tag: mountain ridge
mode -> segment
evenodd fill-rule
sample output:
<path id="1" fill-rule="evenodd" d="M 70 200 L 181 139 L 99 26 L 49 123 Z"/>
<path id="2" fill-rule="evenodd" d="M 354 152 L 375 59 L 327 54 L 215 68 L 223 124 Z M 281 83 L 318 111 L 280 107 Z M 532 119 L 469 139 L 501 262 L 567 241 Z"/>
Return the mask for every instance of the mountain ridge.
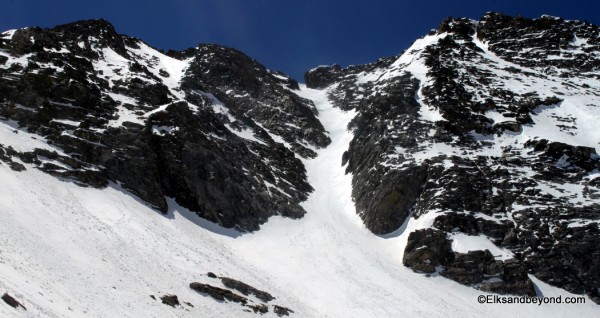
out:
<path id="1" fill-rule="evenodd" d="M 595 150 L 600 136 L 591 132 L 600 95 L 598 84 L 598 26 L 551 17 L 527 19 L 488 12 L 480 21 L 451 17 L 399 55 L 364 65 L 316 67 L 305 74 L 306 86 L 281 73 L 274 72 L 237 50 L 209 44 L 182 51 L 157 51 L 140 40 L 121 35 L 105 20 L 80 21 L 47 29 L 32 28 L 2 33 L 0 40 L 0 161 L 16 172 L 33 168 L 92 189 L 120 186 L 168 216 L 175 204 L 223 227 L 235 229 L 260 250 L 272 243 L 261 234 L 263 225 L 274 232 L 279 215 L 302 223 L 319 209 L 337 210 L 326 194 L 343 197 L 344 214 L 370 233 L 355 232 L 367 242 L 373 240 L 397 241 L 402 265 L 428 276 L 441 276 L 482 291 L 540 297 L 535 277 L 574 294 L 584 294 L 597 303 L 600 274 L 598 178 L 600 159 Z M 325 175 L 345 171 L 344 184 L 327 183 L 314 172 Z M 345 123 L 326 116 L 333 110 Z M 328 165 L 326 171 L 312 162 Z M 288 277 L 277 268 L 278 277 Z"/>

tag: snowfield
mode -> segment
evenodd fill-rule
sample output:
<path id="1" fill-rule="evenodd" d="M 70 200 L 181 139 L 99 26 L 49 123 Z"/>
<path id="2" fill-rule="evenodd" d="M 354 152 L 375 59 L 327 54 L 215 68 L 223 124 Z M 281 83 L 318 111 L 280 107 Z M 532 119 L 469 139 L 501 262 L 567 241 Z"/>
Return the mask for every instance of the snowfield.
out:
<path id="1" fill-rule="evenodd" d="M 274 216 L 256 233 L 239 233 L 205 221 L 170 200 L 168 214 L 164 216 L 152 209 L 116 184 L 102 190 L 81 187 L 58 179 L 26 165 L 27 171 L 17 173 L 0 163 L 0 293 L 7 292 L 23 304 L 27 310 L 13 308 L 0 301 L 0 317 L 258 317 L 237 303 L 217 302 L 188 288 L 190 282 L 218 283 L 205 275 L 208 271 L 243 281 L 276 297 L 271 303 L 294 309 L 293 317 L 563 317 L 570 316 L 599 317 L 600 307 L 587 298 L 586 304 L 547 304 L 537 305 L 479 304 L 477 298 L 482 292 L 435 275 L 427 277 L 402 266 L 402 257 L 408 234 L 416 229 L 429 226 L 436 213 L 430 213 L 416 220 L 410 219 L 393 234 L 378 237 L 365 228 L 356 213 L 351 197 L 351 176 L 345 173 L 340 160 L 353 135 L 346 128 L 354 113 L 333 108 L 327 98 L 327 91 L 308 89 L 302 86 L 299 95 L 313 100 L 320 113 L 319 118 L 330 134 L 332 145 L 318 151 L 318 157 L 305 161 L 309 180 L 315 190 L 303 205 L 308 213 L 298 221 Z M 542 296 L 574 296 L 531 277 Z M 173 308 L 151 298 L 174 293 L 181 302 L 192 303 Z M 478 240 L 468 242 L 462 237 L 455 244 L 466 250 L 476 249 Z M 1 133 L 2 143 L 8 143 L 11 134 Z M 4 122 L 0 122 L 0 132 L 10 130 Z M 275 317 L 271 307 L 266 317 Z"/>

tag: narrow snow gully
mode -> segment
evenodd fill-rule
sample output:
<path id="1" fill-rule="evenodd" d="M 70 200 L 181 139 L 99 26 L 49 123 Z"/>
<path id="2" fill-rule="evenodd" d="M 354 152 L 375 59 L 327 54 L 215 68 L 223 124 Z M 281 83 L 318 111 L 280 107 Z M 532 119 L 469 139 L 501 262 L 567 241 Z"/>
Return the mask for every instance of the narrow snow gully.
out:
<path id="1" fill-rule="evenodd" d="M 329 133 L 332 143 L 326 149 L 319 149 L 317 158 L 304 161 L 310 184 L 314 187 L 314 191 L 303 205 L 307 212 L 306 216 L 298 221 L 274 216 L 257 232 L 240 236 L 233 241 L 231 247 L 243 260 L 262 272 L 277 289 L 289 291 L 288 297 L 293 298 L 319 313 L 319 317 L 399 317 L 412 315 L 438 317 L 453 316 L 470 317 L 512 315 L 516 317 L 540 314 L 540 309 L 534 306 L 482 305 L 477 302 L 477 296 L 484 293 L 438 276 L 428 277 L 413 272 L 402 265 L 402 256 L 408 234 L 415 229 L 430 225 L 432 221 L 425 216 L 417 220 L 410 220 L 394 233 L 384 236 L 377 236 L 368 231 L 355 212 L 355 207 L 351 197 L 351 176 L 341 164 L 342 155 L 352 138 L 352 133 L 347 128 L 349 122 L 356 115 L 355 111 L 345 112 L 332 106 L 327 97 L 327 90 L 313 90 L 302 85 L 298 95 L 313 100 L 319 112 L 319 118 Z M 560 310 L 545 308 L 544 315 L 562 315 L 569 309 L 565 307 Z M 539 282 L 537 286 L 551 294 L 555 289 Z"/>
<path id="2" fill-rule="evenodd" d="M 308 180 L 315 190 L 303 204 L 307 212 L 304 218 L 296 221 L 275 216 L 256 233 L 242 236 L 236 243 L 239 253 L 247 255 L 246 260 L 269 273 L 277 281 L 283 282 L 294 296 L 311 307 L 318 308 L 325 317 L 347 317 L 390 316 L 401 312 L 396 304 L 390 301 L 391 293 L 378 299 L 376 295 L 389 288 L 383 288 L 379 285 L 389 280 L 387 275 L 383 275 L 380 266 L 385 266 L 379 256 L 374 255 L 378 238 L 368 232 L 355 212 L 354 204 L 351 198 L 351 174 L 346 175 L 341 163 L 342 156 L 352 138 L 352 133 L 346 129 L 355 112 L 344 112 L 332 106 L 328 99 L 326 90 L 313 90 L 302 86 L 298 95 L 313 100 L 319 112 L 319 118 L 329 133 L 332 143 L 327 148 L 318 150 L 318 156 L 314 159 L 304 161 L 308 175 Z M 395 258 L 394 267 L 401 266 L 401 258 Z"/>

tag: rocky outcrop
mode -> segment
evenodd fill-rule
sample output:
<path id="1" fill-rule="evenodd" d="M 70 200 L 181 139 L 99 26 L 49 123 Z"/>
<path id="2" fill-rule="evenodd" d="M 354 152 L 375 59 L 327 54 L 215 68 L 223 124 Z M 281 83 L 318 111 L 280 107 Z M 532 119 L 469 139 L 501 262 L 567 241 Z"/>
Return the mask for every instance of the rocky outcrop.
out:
<path id="1" fill-rule="evenodd" d="M 180 303 L 177 296 L 169 294 L 170 295 L 164 295 L 160 297 L 162 303 L 170 306 L 173 307 L 180 305 Z"/>
<path id="2" fill-rule="evenodd" d="M 182 88 L 193 98 L 194 93 L 201 91 L 212 95 L 227 105 L 229 110 L 229 114 L 245 123 L 249 118 L 271 133 L 275 134 L 291 145 L 291 150 L 303 157 L 313 157 L 317 154 L 308 145 L 319 148 L 325 147 L 331 142 L 322 125 L 316 117 L 318 113 L 312 102 L 296 95 L 289 89 L 298 89 L 298 82 L 284 75 L 271 72 L 254 60 L 236 50 L 214 45 L 201 45 L 195 53 L 185 76 L 182 80 Z"/>
<path id="3" fill-rule="evenodd" d="M 396 229 L 403 223 L 419 196 L 427 178 L 428 167 L 412 165 L 402 171 L 380 164 L 380 159 L 395 151 L 398 144 L 417 148 L 420 138 L 418 134 L 427 127 L 416 120 L 419 106 L 414 97 L 418 88 L 418 82 L 407 74 L 390 80 L 384 84 L 386 93 L 362 101 L 355 107 L 358 113 L 349 126 L 354 132 L 354 137 L 347 152 L 347 172 L 352 172 L 353 196 L 356 202 L 357 211 L 369 229 L 377 234 L 387 233 Z M 349 107 L 345 103 L 353 98 L 339 88 L 345 85 L 339 85 L 332 97 L 340 107 Z M 399 163 L 405 160 L 398 158 Z"/>
<path id="4" fill-rule="evenodd" d="M 436 273 L 465 285 L 472 286 L 485 291 L 507 294 L 512 294 L 532 296 L 536 296 L 533 284 L 527 275 L 526 267 L 516 260 L 510 260 L 504 261 L 496 260 L 489 250 L 479 251 L 470 251 L 466 253 L 452 252 L 451 242 L 444 231 L 428 229 L 414 231 L 409 235 L 403 258 L 403 264 L 418 272 L 430 274 Z"/>
<path id="5" fill-rule="evenodd" d="M 403 258 L 403 264 L 418 272 L 427 273 L 431 273 L 444 270 L 439 266 L 445 266 L 451 262 L 454 256 L 452 252 L 451 243 L 447 238 L 444 232 L 432 229 L 416 230 L 410 233 L 408 239 Z"/>
<path id="6" fill-rule="evenodd" d="M 57 151 L 34 148 L 22 153 L 2 150 L 0 160 L 15 170 L 23 170 L 28 165 L 76 184 L 101 188 L 113 183 L 118 184 L 163 213 L 168 213 L 166 197 L 172 197 L 182 206 L 213 222 L 242 231 L 254 231 L 272 215 L 300 218 L 305 212 L 300 204 L 313 189 L 307 182 L 305 169 L 299 158 L 314 157 L 314 149 L 327 146 L 330 141 L 316 115 L 313 103 L 293 93 L 299 84 L 283 74 L 271 71 L 239 51 L 209 44 L 169 55 L 182 59 L 174 60 L 137 39 L 118 34 L 105 20 L 86 20 L 48 29 L 28 28 L 17 30 L 12 37 L 0 39 L 0 49 L 9 54 L 0 68 L 0 120 L 4 123 L 16 122 L 20 130 L 40 136 Z M 166 71 L 166 64 L 178 66 Z M 17 157 L 27 165 L 15 162 Z"/>
<path id="7" fill-rule="evenodd" d="M 495 260 L 489 250 L 483 251 L 470 251 L 467 253 L 454 253 L 454 258 L 452 262 L 448 264 L 446 269 L 440 273 L 441 275 L 456 281 L 462 284 L 475 286 L 481 290 L 503 294 L 509 294 L 524 295 L 532 297 L 536 295 L 532 281 L 528 278 L 526 268 L 518 262 L 514 260 L 502 261 Z"/>
<path id="8" fill-rule="evenodd" d="M 523 263 L 530 268 L 534 275 L 542 280 L 576 294 L 586 293 L 594 302 L 600 302 L 600 298 L 597 287 L 600 280 L 599 274 L 600 264 L 598 260 L 600 256 L 600 248 L 598 244 L 600 240 L 600 233 L 597 222 L 578 227 L 571 227 L 565 226 L 565 222 L 550 232 L 556 243 L 550 245 L 551 240 L 541 239 L 535 253 L 524 253 L 525 258 Z M 529 235 L 528 240 L 533 243 L 534 238 Z M 536 244 L 528 244 L 531 246 Z"/>
<path id="9" fill-rule="evenodd" d="M 209 278 L 218 278 L 225 288 L 218 287 L 210 284 L 195 282 L 191 283 L 189 287 L 199 293 L 210 297 L 219 302 L 229 301 L 241 304 L 246 312 L 253 312 L 261 315 L 269 312 L 269 306 L 267 303 L 276 299 L 270 293 L 258 289 L 250 285 L 238 280 L 226 277 L 219 277 L 211 272 L 209 272 Z M 287 316 L 295 311 L 279 305 L 273 305 L 273 312 L 279 316 Z M 243 296 L 235 292 L 243 294 Z"/>
<path id="10" fill-rule="evenodd" d="M 219 301 L 224 301 L 226 300 L 238 303 L 244 305 L 248 302 L 247 298 L 234 293 L 229 290 L 213 286 L 208 284 L 204 284 L 196 282 L 193 282 L 188 286 L 199 293 L 207 295 Z"/>
<path id="11" fill-rule="evenodd" d="M 331 85 L 339 81 L 339 79 L 343 76 L 344 72 L 340 65 L 335 64 L 331 66 L 320 66 L 311 70 L 305 74 L 304 79 L 307 86 L 311 88 L 321 89 Z"/>
<path id="12" fill-rule="evenodd" d="M 263 304 L 258 304 L 254 305 L 247 305 L 254 313 L 258 313 L 262 315 L 263 314 L 268 313 L 269 309 L 269 307 Z"/>
<path id="13" fill-rule="evenodd" d="M 598 40 L 599 28 L 587 22 L 572 20 L 566 20 L 558 17 L 546 16 L 536 19 L 530 19 L 522 17 L 512 17 L 500 13 L 490 12 L 481 18 L 477 30 L 477 38 L 490 40 L 490 50 L 503 58 L 516 64 L 536 69 L 541 69 L 550 74 L 566 78 L 571 77 L 570 70 L 576 69 L 580 71 L 579 75 L 598 77 L 592 73 L 600 68 L 600 61 L 597 56 L 588 54 L 598 50 L 600 44 Z M 579 47 L 576 41 L 577 38 L 586 40 L 586 45 Z M 543 32 L 544 37 L 536 36 Z"/>
<path id="14" fill-rule="evenodd" d="M 278 317 L 289 316 L 291 312 L 292 314 L 294 311 L 288 308 L 276 305 L 274 305 L 273 308 L 274 313 L 277 314 Z"/>
<path id="15" fill-rule="evenodd" d="M 592 24 L 549 17 L 529 19 L 488 12 L 479 22 L 461 18 L 449 18 L 401 55 L 383 58 L 371 64 L 343 67 L 338 65 L 317 67 L 304 76 L 308 87 L 326 89 L 335 107 L 357 112 L 349 127 L 354 136 L 340 162 L 352 176 L 352 194 L 357 211 L 367 228 L 377 235 L 393 232 L 410 218 L 432 217 L 434 228 L 411 232 L 403 263 L 416 271 L 440 275 L 487 291 L 533 295 L 527 273 L 574 293 L 584 293 L 598 303 L 599 262 L 598 225 L 600 218 L 600 159 L 580 123 L 588 110 L 592 111 L 600 96 L 598 50 L 600 29 Z M 163 213 L 168 213 L 167 196 L 204 218 L 239 231 L 255 231 L 274 214 L 298 219 L 306 213 L 300 204 L 312 192 L 302 160 L 316 156 L 315 150 L 331 143 L 312 102 L 295 94 L 300 84 L 280 72 L 272 72 L 240 51 L 215 45 L 205 45 L 165 55 L 137 39 L 118 34 L 105 20 L 88 20 L 46 29 L 26 27 L 0 39 L 0 92 L 0 124 L 45 145 L 18 151 L 3 141 L 0 145 L 0 162 L 19 172 L 31 167 L 82 186 L 103 187 L 116 183 Z M 513 252 L 515 258 L 499 262 L 488 251 L 452 252 L 448 235 L 457 233 L 485 237 L 495 244 Z M 273 296 L 238 281 L 227 279 L 221 283 L 248 296 L 267 299 Z M 197 283 L 196 288 L 220 298 L 248 299 L 227 289 Z M 265 307 L 252 307 L 258 313 Z"/>
<path id="16" fill-rule="evenodd" d="M 14 308 L 22 307 L 24 310 L 27 310 L 22 304 L 13 297 L 7 293 L 4 293 L 1 299 L 10 306 Z"/>
<path id="17" fill-rule="evenodd" d="M 600 161 L 592 142 L 579 137 L 587 134 L 579 125 L 577 112 L 593 111 L 600 89 L 596 83 L 598 63 L 589 53 L 597 49 L 599 28 L 591 24 L 550 17 L 531 19 L 488 13 L 479 22 L 460 18 L 449 18 L 400 56 L 384 59 L 371 64 L 344 68 L 337 66 L 315 68 L 306 74 L 305 79 L 309 87 L 328 87 L 329 97 L 340 108 L 358 112 L 351 125 L 355 135 L 341 161 L 352 175 L 353 195 L 357 210 L 368 229 L 380 235 L 397 230 L 410 217 L 419 218 L 430 213 L 437 213 L 433 226 L 439 230 L 410 233 L 404 263 L 418 272 L 433 273 L 440 270 L 445 277 L 489 291 L 532 295 L 533 288 L 525 273 L 533 274 L 549 283 L 599 300 L 596 289 L 584 282 L 598 282 L 591 270 L 596 264 L 581 253 L 596 255 L 598 250 L 587 242 L 597 241 L 596 234 L 600 210 L 596 172 Z M 447 234 L 456 232 L 487 237 L 492 242 L 515 253 L 515 257 L 501 264 L 483 250 L 446 257 Z M 571 239 L 575 234 L 580 238 L 576 247 Z M 584 264 L 575 259 L 590 260 Z"/>
<path id="18" fill-rule="evenodd" d="M 225 277 L 220 277 L 221 282 L 228 288 L 234 289 L 247 296 L 249 295 L 253 295 L 257 298 L 264 302 L 268 302 L 276 299 L 272 295 L 267 292 L 259 290 L 247 284 L 237 280 Z"/>
<path id="19" fill-rule="evenodd" d="M 436 217 L 433 224 L 434 227 L 448 233 L 455 232 L 459 232 L 474 236 L 476 235 L 483 234 L 499 246 L 506 245 L 510 245 L 509 239 L 511 238 L 511 233 L 514 228 L 514 223 L 508 220 L 505 220 L 497 222 L 468 214 L 460 214 L 455 212 L 451 212 L 446 214 L 442 214 Z"/>

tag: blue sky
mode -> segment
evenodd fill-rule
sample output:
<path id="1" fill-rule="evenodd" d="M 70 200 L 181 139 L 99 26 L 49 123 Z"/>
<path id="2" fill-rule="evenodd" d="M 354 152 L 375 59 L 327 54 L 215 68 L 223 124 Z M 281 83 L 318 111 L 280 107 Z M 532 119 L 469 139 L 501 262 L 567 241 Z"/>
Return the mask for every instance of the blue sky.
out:
<path id="1" fill-rule="evenodd" d="M 585 20 L 600 25 L 600 0 L 468 0 L 452 1 L 350 0 L 340 1 L 318 0 L 165 0 L 127 1 L 47 0 L 43 1 L 23 0 L 0 0 L 0 31 L 27 26 L 51 27 L 55 25 L 90 18 L 103 18 L 112 22 L 119 33 L 141 38 L 155 47 L 165 49 L 183 49 L 195 46 L 199 43 L 215 43 L 239 49 L 274 70 L 282 71 L 301 81 L 305 71 L 318 65 L 336 63 L 342 65 L 369 63 L 380 57 L 398 54 L 415 40 L 437 26 L 446 16 L 465 17 L 477 19 L 487 11 L 497 11 L 512 15 L 532 17 L 548 14 L 571 19 Z"/>

